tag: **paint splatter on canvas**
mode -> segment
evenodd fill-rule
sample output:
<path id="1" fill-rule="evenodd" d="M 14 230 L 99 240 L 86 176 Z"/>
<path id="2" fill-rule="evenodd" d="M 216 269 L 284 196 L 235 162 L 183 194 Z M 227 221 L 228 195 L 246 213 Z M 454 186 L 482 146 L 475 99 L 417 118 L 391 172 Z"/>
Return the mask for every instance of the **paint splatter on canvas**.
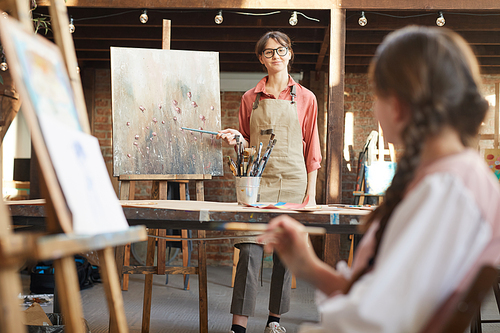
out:
<path id="1" fill-rule="evenodd" d="M 488 166 L 492 171 L 500 183 L 500 149 L 486 149 L 485 152 L 485 160 Z"/>
<path id="2" fill-rule="evenodd" d="M 218 53 L 210 52 L 125 48 L 111 48 L 112 109 L 113 113 L 113 145 L 114 175 L 137 174 L 209 174 L 216 176 L 223 175 L 222 153 L 221 140 L 217 140 L 211 135 L 179 130 L 180 127 L 201 128 L 216 132 L 221 129 L 219 73 Z"/>

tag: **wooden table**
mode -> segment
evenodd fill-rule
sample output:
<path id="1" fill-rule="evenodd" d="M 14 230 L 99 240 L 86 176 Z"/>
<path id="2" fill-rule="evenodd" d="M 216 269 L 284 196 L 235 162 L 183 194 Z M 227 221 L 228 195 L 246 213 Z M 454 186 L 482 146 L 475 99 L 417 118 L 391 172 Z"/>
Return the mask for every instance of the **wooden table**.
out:
<path id="1" fill-rule="evenodd" d="M 276 209 L 263 209 L 239 206 L 235 203 L 227 203 L 173 200 L 122 200 L 121 203 L 126 217 L 130 225 L 145 225 L 149 228 L 158 229 L 176 229 L 213 230 L 227 222 L 245 222 L 266 223 L 271 219 L 285 213 L 306 225 L 324 227 L 330 234 L 354 234 L 359 233 L 357 227 L 360 217 L 369 214 L 368 210 L 351 209 L 323 206 L 317 210 L 309 210 L 295 211 Z M 7 202 L 15 225 L 30 225 L 43 226 L 46 213 L 43 200 L 27 200 L 29 201 Z M 208 332 L 207 286 L 206 267 L 206 242 L 200 240 L 198 250 L 199 256 L 198 267 L 192 269 L 191 274 L 199 274 L 200 324 L 200 332 L 204 333 Z M 339 253 L 326 253 L 325 262 L 334 263 L 339 259 Z M 118 270 L 123 272 L 123 262 Z"/>

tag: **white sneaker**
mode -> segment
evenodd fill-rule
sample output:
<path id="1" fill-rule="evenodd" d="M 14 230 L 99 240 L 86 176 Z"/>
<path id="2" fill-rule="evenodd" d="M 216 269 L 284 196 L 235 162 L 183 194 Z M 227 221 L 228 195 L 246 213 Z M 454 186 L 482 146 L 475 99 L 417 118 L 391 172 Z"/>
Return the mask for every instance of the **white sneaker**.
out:
<path id="1" fill-rule="evenodd" d="M 266 328 L 265 329 L 264 333 L 286 333 L 286 329 L 277 322 L 270 322 Z"/>

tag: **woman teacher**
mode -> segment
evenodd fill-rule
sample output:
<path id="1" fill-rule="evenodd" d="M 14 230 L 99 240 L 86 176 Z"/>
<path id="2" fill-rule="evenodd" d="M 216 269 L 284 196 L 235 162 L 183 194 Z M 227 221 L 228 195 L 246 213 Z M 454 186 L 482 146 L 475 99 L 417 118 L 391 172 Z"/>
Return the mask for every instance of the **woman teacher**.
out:
<path id="1" fill-rule="evenodd" d="M 294 56 L 290 39 L 286 34 L 278 31 L 270 31 L 262 36 L 256 44 L 255 50 L 257 57 L 269 73 L 258 84 L 243 95 L 239 111 L 239 130 L 227 129 L 220 131 L 219 135 L 231 145 L 236 145 L 235 135 L 239 135 L 244 147 L 259 147 L 260 141 L 266 146 L 270 138 L 269 129 L 273 132 L 277 141 L 262 176 L 259 193 L 261 202 L 284 202 L 303 203 L 307 197 L 309 205 L 315 205 L 317 171 L 320 167 L 321 155 L 317 125 L 317 103 L 315 95 L 310 91 L 294 81 L 289 72 Z M 259 270 L 264 248 L 253 239 L 238 240 L 236 245 L 241 251 L 236 273 L 231 310 L 233 317 L 232 331 L 239 333 L 245 332 L 249 315 L 253 317 L 257 292 Z M 279 323 L 281 315 L 289 310 L 291 282 L 291 274 L 281 263 L 277 256 L 273 255 L 273 272 L 271 282 L 268 322 L 264 332 L 284 332 Z"/>

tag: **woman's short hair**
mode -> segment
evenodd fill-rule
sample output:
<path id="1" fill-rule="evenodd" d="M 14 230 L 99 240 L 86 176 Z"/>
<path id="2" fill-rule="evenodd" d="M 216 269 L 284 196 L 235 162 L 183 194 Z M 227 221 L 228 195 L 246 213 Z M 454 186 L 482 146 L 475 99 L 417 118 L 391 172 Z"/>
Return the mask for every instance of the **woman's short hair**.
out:
<path id="1" fill-rule="evenodd" d="M 264 50 L 269 39 L 273 39 L 274 40 L 283 46 L 288 48 L 288 52 L 290 52 L 291 57 L 288 66 L 288 70 L 290 71 L 293 61 L 294 57 L 294 53 L 292 47 L 292 43 L 290 37 L 286 34 L 282 32 L 278 31 L 269 31 L 262 36 L 257 42 L 255 46 L 255 52 L 258 59 L 262 54 Z"/>

